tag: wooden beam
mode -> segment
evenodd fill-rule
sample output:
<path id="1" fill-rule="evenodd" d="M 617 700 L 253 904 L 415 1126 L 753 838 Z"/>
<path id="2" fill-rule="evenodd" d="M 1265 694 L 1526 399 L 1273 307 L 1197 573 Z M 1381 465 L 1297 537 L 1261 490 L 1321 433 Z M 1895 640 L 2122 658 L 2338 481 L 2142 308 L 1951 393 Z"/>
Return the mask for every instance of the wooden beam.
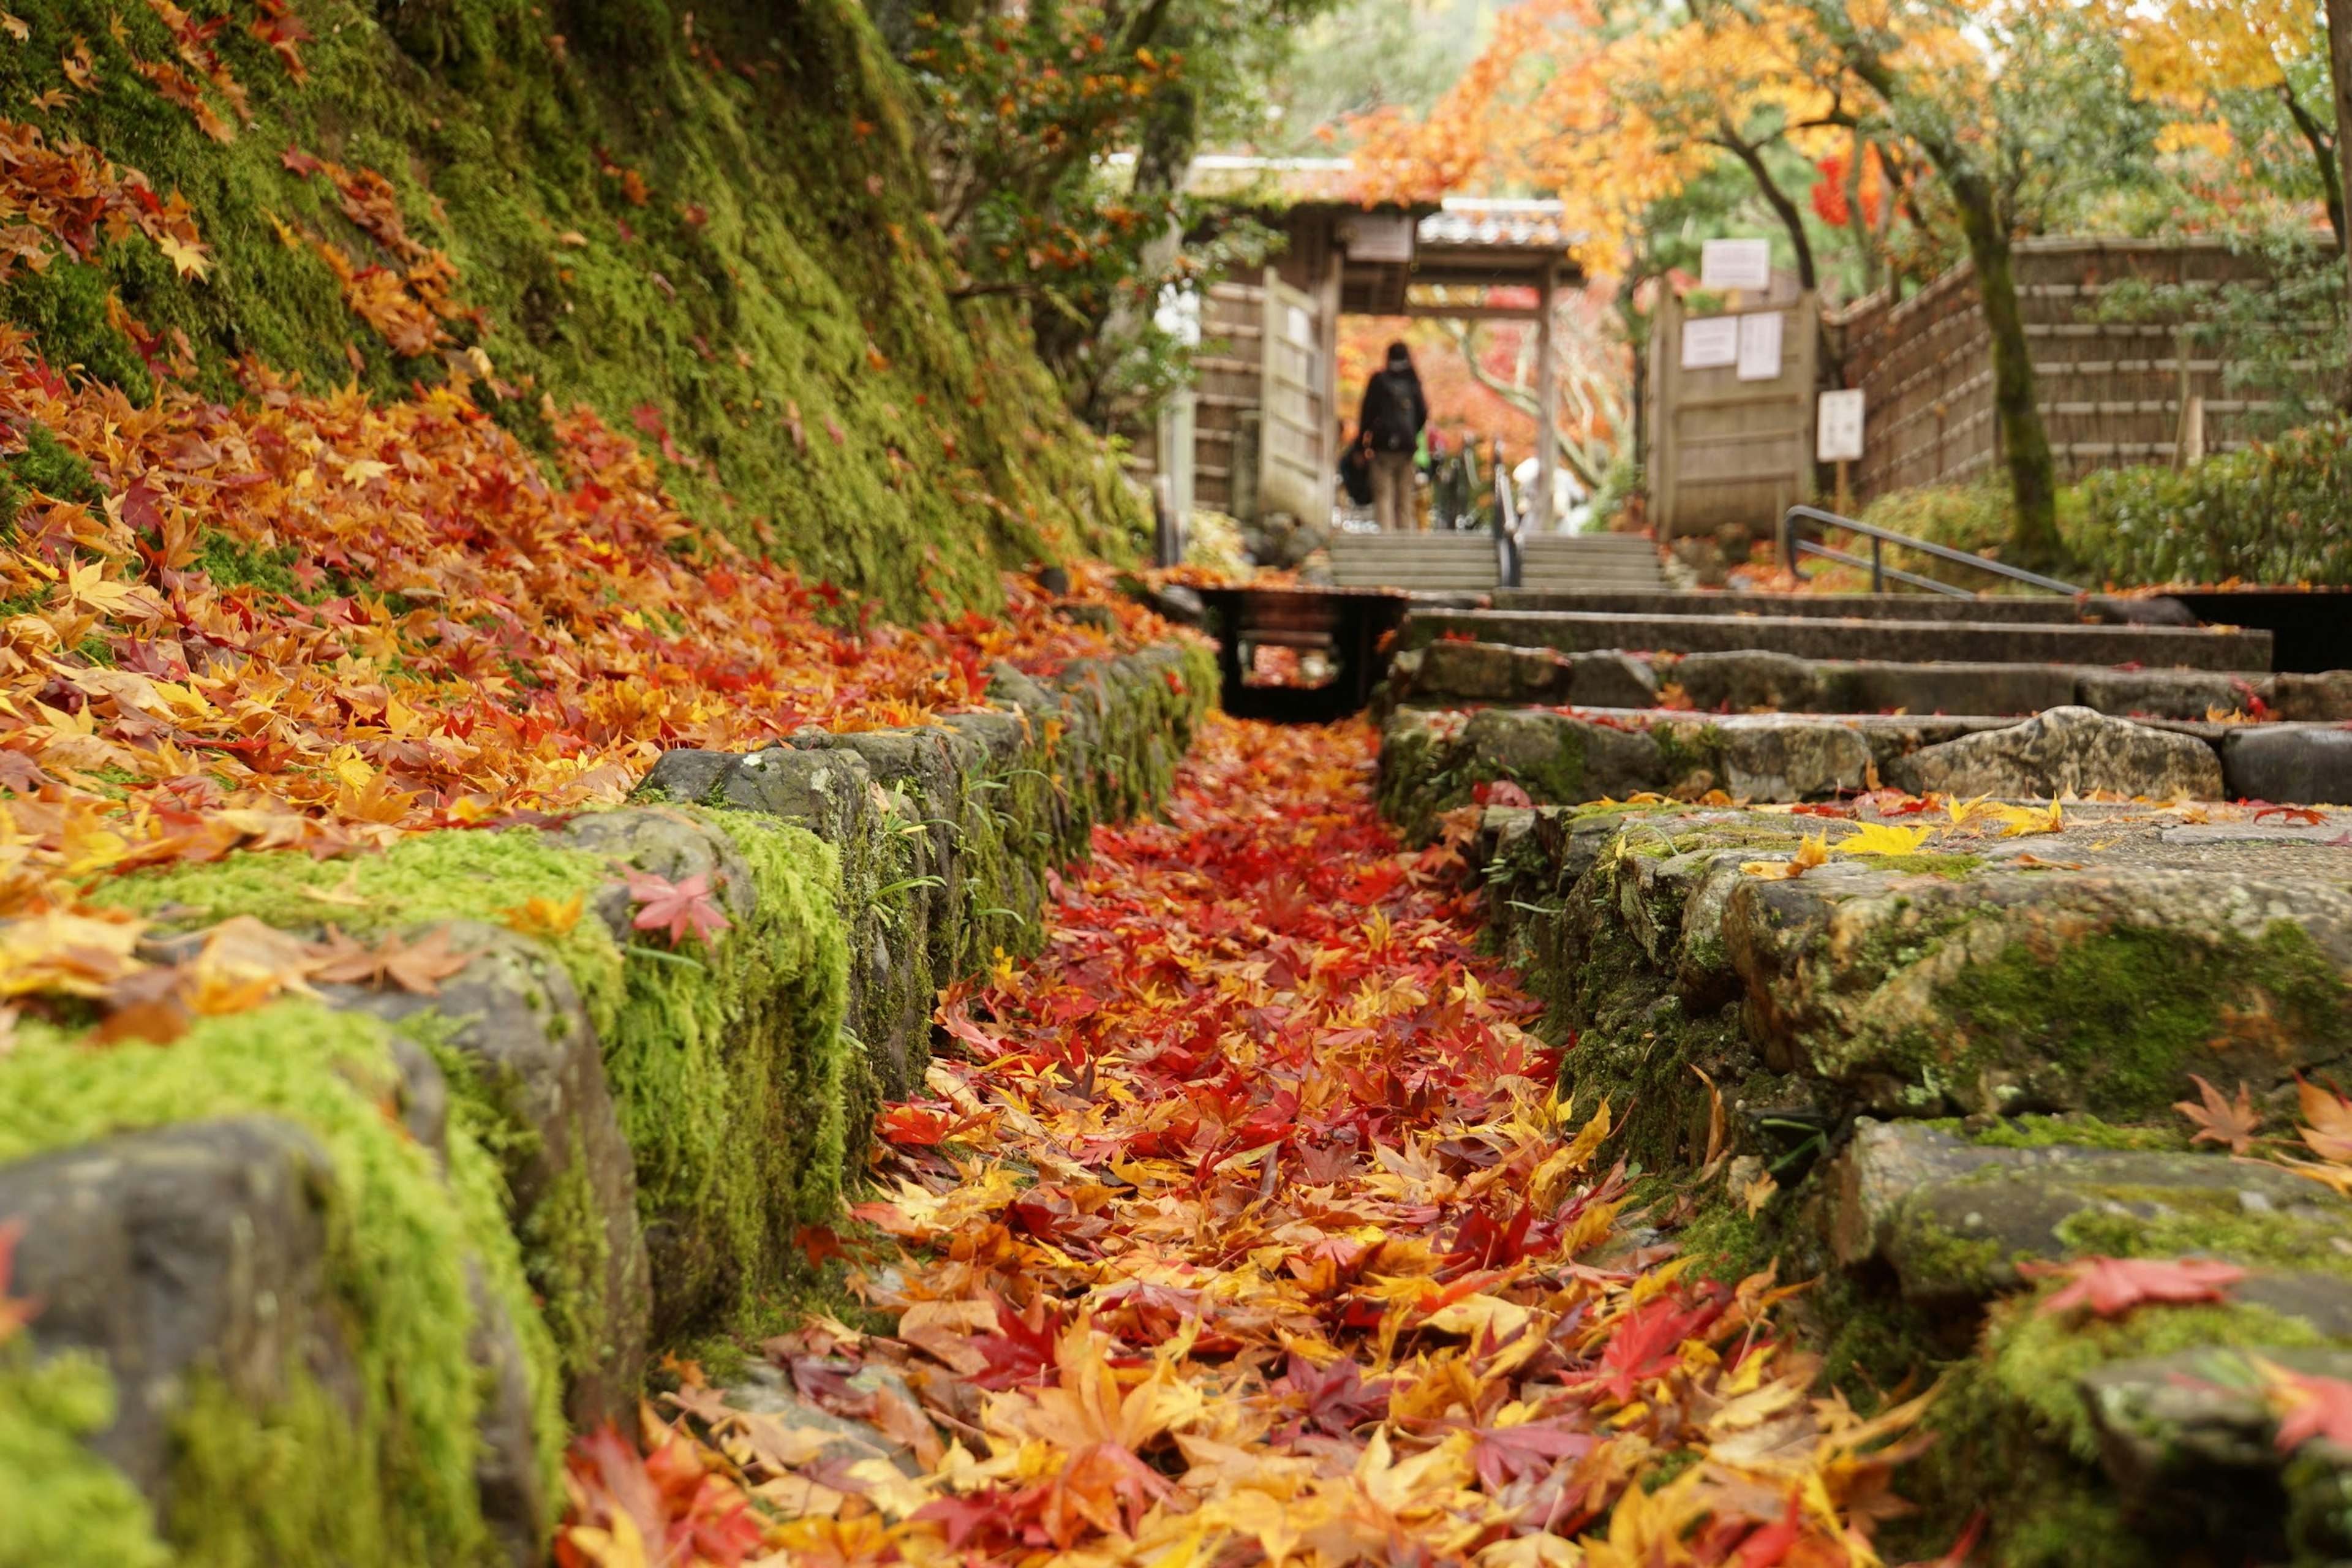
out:
<path id="1" fill-rule="evenodd" d="M 1538 320 L 1542 312 L 1538 306 L 1517 307 L 1477 304 L 1440 304 L 1418 302 L 1408 300 L 1406 312 L 1410 318 L 1453 320 Z"/>

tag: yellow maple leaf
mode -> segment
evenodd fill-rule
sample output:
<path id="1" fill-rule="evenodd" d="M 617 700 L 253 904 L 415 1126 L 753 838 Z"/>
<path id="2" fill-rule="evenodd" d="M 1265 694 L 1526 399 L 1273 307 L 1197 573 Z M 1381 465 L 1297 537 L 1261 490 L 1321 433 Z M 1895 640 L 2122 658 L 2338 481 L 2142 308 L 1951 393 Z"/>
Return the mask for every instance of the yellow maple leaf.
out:
<path id="1" fill-rule="evenodd" d="M 1802 877 L 1806 871 L 1827 863 L 1830 848 L 1825 831 L 1822 836 L 1808 836 L 1802 838 L 1794 856 L 1788 861 L 1754 861 L 1742 863 L 1741 870 L 1748 875 L 1767 879 L 1792 879 Z"/>
<path id="2" fill-rule="evenodd" d="M 1901 827 L 1883 823 L 1861 824 L 1856 832 L 1835 845 L 1832 852 L 1844 855 L 1869 856 L 1904 856 L 1916 853 L 1936 830 L 1931 826 Z"/>
<path id="3" fill-rule="evenodd" d="M 2003 824 L 2000 837 L 2011 837 L 2060 832 L 2063 826 L 2060 805 L 2054 798 L 2045 807 L 2001 806 L 1993 808 L 1990 814 Z"/>
<path id="4" fill-rule="evenodd" d="M 584 909 L 584 893 L 575 893 L 570 900 L 560 901 L 541 896 L 533 896 L 521 904 L 499 911 L 508 926 L 520 934 L 535 937 L 559 937 L 569 933 L 577 926 Z"/>
<path id="5" fill-rule="evenodd" d="M 182 277 L 193 277 L 201 281 L 206 279 L 213 263 L 208 247 L 199 242 L 186 240 L 167 233 L 157 237 L 155 243 Z"/>

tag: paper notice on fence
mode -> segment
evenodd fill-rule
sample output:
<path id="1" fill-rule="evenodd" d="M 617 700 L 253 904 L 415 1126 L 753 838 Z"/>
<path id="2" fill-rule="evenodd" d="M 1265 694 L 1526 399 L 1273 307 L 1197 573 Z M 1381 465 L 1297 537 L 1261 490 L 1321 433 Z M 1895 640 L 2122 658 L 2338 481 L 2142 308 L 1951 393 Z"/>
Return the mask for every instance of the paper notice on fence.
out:
<path id="1" fill-rule="evenodd" d="M 1687 319 L 1683 324 L 1680 364 L 1683 369 L 1693 370 L 1730 367 L 1738 362 L 1739 318 L 1726 317 Z"/>
<path id="2" fill-rule="evenodd" d="M 1742 315 L 1738 319 L 1737 378 L 1741 381 L 1778 380 L 1782 371 L 1783 314 L 1778 310 Z"/>
<path id="3" fill-rule="evenodd" d="M 1738 289 L 1760 290 L 1770 287 L 1770 242 L 1759 239 L 1706 239 L 1702 246 L 1701 286 L 1711 290 Z"/>

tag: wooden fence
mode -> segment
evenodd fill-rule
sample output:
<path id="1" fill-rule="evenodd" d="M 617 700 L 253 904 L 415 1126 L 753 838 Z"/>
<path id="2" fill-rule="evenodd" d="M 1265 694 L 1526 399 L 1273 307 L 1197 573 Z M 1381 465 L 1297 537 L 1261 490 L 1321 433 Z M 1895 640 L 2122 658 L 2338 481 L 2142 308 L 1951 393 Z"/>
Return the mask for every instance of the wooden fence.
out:
<path id="1" fill-rule="evenodd" d="M 2233 253 L 2219 239 L 2051 238 L 2018 242 L 2015 266 L 2042 411 L 2062 481 L 2098 468 L 2174 462 L 2186 444 L 2192 455 L 2242 447 L 2277 404 L 2234 389 L 2231 372 L 2244 357 L 2239 345 L 2217 344 L 2187 320 L 2098 321 L 2101 298 L 2129 279 L 2209 293 L 2230 282 L 2260 282 L 2267 276 L 2260 258 Z M 1832 349 L 1843 363 L 1844 384 L 1865 392 L 1865 453 L 1853 474 L 1859 500 L 1916 486 L 1961 482 L 1993 471 L 2000 462 L 1990 345 L 1971 265 L 1963 263 L 1899 304 L 1875 295 L 1824 320 Z M 2296 360 L 2286 368 L 2319 386 L 2326 371 L 2315 362 Z"/>

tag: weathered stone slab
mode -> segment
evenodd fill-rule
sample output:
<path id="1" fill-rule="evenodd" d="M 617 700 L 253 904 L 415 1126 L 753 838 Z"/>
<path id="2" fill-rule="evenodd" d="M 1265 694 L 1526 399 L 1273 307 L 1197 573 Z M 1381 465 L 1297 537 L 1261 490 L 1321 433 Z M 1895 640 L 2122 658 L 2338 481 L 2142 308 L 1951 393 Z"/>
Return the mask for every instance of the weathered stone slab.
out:
<path id="1" fill-rule="evenodd" d="M 2302 1375 L 2352 1382 L 2352 1349 L 2308 1346 L 2216 1347 L 2110 1362 L 2084 1374 L 2077 1384 L 2098 1440 L 2102 1468 L 2142 1518 L 2215 1541 L 2279 1542 L 2304 1562 L 2335 1561 L 2352 1549 L 2352 1522 L 2342 1510 L 2352 1452 L 2326 1438 L 2307 1440 L 2290 1461 L 2276 1443 L 2279 1415 L 2265 1365 Z"/>
<path id="2" fill-rule="evenodd" d="M 1822 698 L 1823 683 L 1818 662 L 1787 654 L 1764 651 L 1694 652 L 1670 664 L 1671 679 L 1684 689 L 1690 706 L 1698 710 L 1747 712 L 1760 709 L 1789 712 L 1812 711 Z"/>
<path id="3" fill-rule="evenodd" d="M 1686 653 L 1766 650 L 1820 659 L 1856 658 L 1916 663 L 1947 660 L 2110 666 L 2130 663 L 2157 667 L 2231 670 L 2266 669 L 2271 664 L 2273 635 L 2261 630 L 2070 624 L 2012 625 L 1920 620 L 1830 620 L 1800 616 L 1755 616 L 1688 613 L 1633 616 L 1606 613 L 1510 611 L 1430 611 L 1415 609 L 1400 628 L 1400 645 L 1419 647 L 1454 632 L 1482 641 L 1568 652 L 1614 649 Z"/>
<path id="4" fill-rule="evenodd" d="M 1970 735 L 1916 752 L 1898 764 L 1892 781 L 1907 789 L 1968 797 L 2040 798 L 2104 792 L 2158 799 L 2219 799 L 2223 789 L 2221 764 L 2210 748 L 2195 739 L 2107 717 L 2081 707 L 2057 707 L 2013 727 Z"/>
<path id="5" fill-rule="evenodd" d="M 2273 677 L 2269 700 L 2275 716 L 2280 720 L 2335 722 L 2352 721 L 2352 668 L 2314 673 L 2283 673 Z"/>
<path id="6" fill-rule="evenodd" d="M 169 1502 L 173 1421 L 195 1375 L 215 1375 L 239 1397 L 265 1409 L 287 1398 L 294 1373 L 311 1377 L 357 1421 L 362 1395 L 355 1356 L 326 1280 L 327 1198 L 333 1170 L 324 1149 L 291 1122 L 258 1116 L 194 1122 L 123 1136 L 0 1166 L 0 1221 L 22 1225 L 10 1291 L 42 1303 L 27 1331 L 41 1352 L 82 1349 L 102 1357 L 116 1378 L 116 1421 L 93 1445 L 159 1507 Z"/>
<path id="7" fill-rule="evenodd" d="M 2234 730 L 2223 742 L 2221 755 L 2226 791 L 2231 797 L 2297 805 L 2352 805 L 2352 727 L 2328 728 L 2297 726 L 2294 728 L 2244 727 Z"/>
<path id="8" fill-rule="evenodd" d="M 1892 1266 L 1907 1298 L 1916 1300 L 1979 1300 L 2022 1283 L 2017 1264 L 2085 1254 L 2171 1256 L 2191 1252 L 2262 1268 L 2286 1255 L 2331 1256 L 2330 1238 L 2352 1233 L 2352 1204 L 2284 1168 L 2210 1153 L 2098 1148 L 2060 1143 L 2021 1148 L 1978 1143 L 1936 1126 L 1863 1119 L 1830 1173 L 1825 1231 L 1835 1256 L 1848 1266 L 1876 1257 Z M 2265 1295 L 2327 1334 L 2352 1334 L 2352 1278 L 2271 1267 L 2274 1289 L 2251 1279 L 2231 1292 L 2234 1300 L 2259 1302 Z M 2252 1238 L 2264 1256 L 2249 1257 L 2231 1246 Z"/>
<path id="9" fill-rule="evenodd" d="M 2141 716 L 2183 720 L 2200 720 L 2211 713 L 2253 712 L 2268 702 L 2271 677 L 2256 679 L 2220 672 L 2165 670 L 2082 671 L 2074 680 L 2075 693 L 2069 700 L 2108 715 L 2125 717 Z"/>

